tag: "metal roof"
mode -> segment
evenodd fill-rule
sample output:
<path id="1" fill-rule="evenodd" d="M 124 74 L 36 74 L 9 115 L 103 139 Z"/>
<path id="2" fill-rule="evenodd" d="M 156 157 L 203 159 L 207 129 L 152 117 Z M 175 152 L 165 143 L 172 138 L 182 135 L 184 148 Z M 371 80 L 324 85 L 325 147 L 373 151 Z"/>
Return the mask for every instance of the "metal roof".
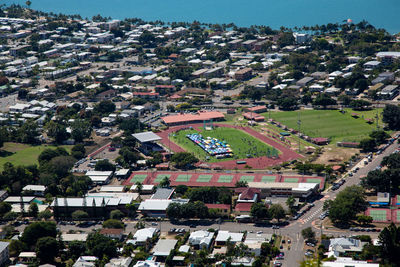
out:
<path id="1" fill-rule="evenodd" d="M 160 140 L 163 139 L 156 134 L 152 132 L 141 132 L 143 133 L 132 134 L 133 138 L 134 137 L 141 143 L 151 142 Z"/>

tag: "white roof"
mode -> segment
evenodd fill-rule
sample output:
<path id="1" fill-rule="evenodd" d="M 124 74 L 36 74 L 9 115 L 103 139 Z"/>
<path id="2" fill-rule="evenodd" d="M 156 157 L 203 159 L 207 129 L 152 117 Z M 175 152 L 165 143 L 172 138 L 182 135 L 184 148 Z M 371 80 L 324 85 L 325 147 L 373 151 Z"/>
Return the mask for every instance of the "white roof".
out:
<path id="1" fill-rule="evenodd" d="M 140 203 L 138 210 L 166 210 L 169 205 L 172 201 L 173 200 L 167 199 L 146 199 Z"/>
<path id="2" fill-rule="evenodd" d="M 339 257 L 335 260 L 337 261 L 332 262 L 326 261 L 327 262 L 322 262 L 322 266 L 325 267 L 342 267 L 346 266 L 359 267 L 379 267 L 379 264 L 377 263 L 368 263 L 365 261 L 356 261 L 349 257 Z"/>
<path id="3" fill-rule="evenodd" d="M 11 196 L 7 197 L 4 201 L 4 202 L 15 203 L 20 203 L 21 201 L 21 197 L 19 196 Z M 24 196 L 23 195 L 22 200 L 25 203 L 29 203 L 35 199 L 35 197 L 31 196 Z"/>
<path id="4" fill-rule="evenodd" d="M 231 242 L 241 242 L 244 235 L 243 233 L 235 233 L 227 231 L 219 231 L 217 236 L 216 238 L 216 242 L 224 242 L 228 241 L 229 237 Z"/>
<path id="5" fill-rule="evenodd" d="M 102 186 L 100 189 L 100 192 L 124 192 L 125 188 L 125 186 L 121 185 L 110 185 L 106 186 Z"/>
<path id="6" fill-rule="evenodd" d="M 175 247 L 178 241 L 173 239 L 159 239 L 153 250 L 153 255 L 156 256 L 168 256 L 170 253 Z"/>
<path id="7" fill-rule="evenodd" d="M 97 176 L 88 175 L 88 176 L 92 181 L 93 182 L 104 182 L 108 180 L 109 178 L 109 176 L 99 176 L 95 175 Z"/>
<path id="8" fill-rule="evenodd" d="M 117 176 L 124 176 L 128 174 L 129 173 L 129 169 L 121 169 L 115 172 L 116 177 Z"/>
<path id="9" fill-rule="evenodd" d="M 88 176 L 108 176 L 108 177 L 112 175 L 114 173 L 111 171 L 87 171 L 86 174 Z"/>
<path id="10" fill-rule="evenodd" d="M 146 260 L 144 261 L 139 261 L 132 267 L 160 267 L 161 265 L 161 263 L 150 260 Z"/>
<path id="11" fill-rule="evenodd" d="M 197 231 L 193 232 L 192 232 L 189 237 L 189 242 L 191 245 L 195 245 L 206 246 L 208 247 L 211 242 L 214 235 L 214 233 L 202 230 Z"/>
<path id="12" fill-rule="evenodd" d="M 161 137 L 160 137 L 156 134 L 152 132 L 141 132 L 143 133 L 132 134 L 133 138 L 134 137 L 141 143 L 156 141 L 161 140 Z"/>
<path id="13" fill-rule="evenodd" d="M 46 187 L 42 185 L 25 185 L 27 186 L 23 187 L 23 191 L 40 191 L 44 192 L 46 189 Z"/>
<path id="14" fill-rule="evenodd" d="M 152 238 L 157 231 L 157 229 L 155 228 L 143 228 L 145 229 L 141 229 L 136 232 L 133 237 L 133 240 L 137 242 L 143 242 L 147 240 L 148 239 Z"/>
<path id="15" fill-rule="evenodd" d="M 66 242 L 77 241 L 81 241 L 85 242 L 87 240 L 88 234 L 84 233 L 80 234 L 71 234 L 63 233 L 61 236 L 62 240 Z"/>

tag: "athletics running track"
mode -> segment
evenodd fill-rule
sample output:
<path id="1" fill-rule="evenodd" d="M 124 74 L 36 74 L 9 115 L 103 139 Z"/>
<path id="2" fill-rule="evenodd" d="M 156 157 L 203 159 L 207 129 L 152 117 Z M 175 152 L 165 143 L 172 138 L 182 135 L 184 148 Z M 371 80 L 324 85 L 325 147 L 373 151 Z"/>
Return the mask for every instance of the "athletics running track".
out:
<path id="1" fill-rule="evenodd" d="M 224 169 L 245 169 L 246 164 L 253 168 L 254 169 L 263 169 L 302 157 L 301 155 L 279 143 L 256 131 L 248 127 L 237 126 L 226 124 L 221 124 L 217 123 L 219 124 L 214 124 L 215 126 L 231 128 L 241 130 L 264 142 L 280 151 L 281 153 L 277 159 L 269 158 L 265 156 L 263 157 L 253 158 L 239 159 L 217 162 L 219 163 L 212 163 L 211 165 L 216 165 Z M 198 122 L 198 124 L 194 124 L 175 126 L 163 131 L 156 134 L 162 138 L 161 142 L 164 146 L 168 147 L 174 152 L 184 152 L 185 150 L 181 147 L 173 142 L 168 135 L 182 129 L 186 129 L 191 127 L 197 130 L 204 125 Z M 242 160 L 247 162 L 244 164 L 236 164 L 236 162 Z M 208 162 L 199 162 L 198 165 L 202 164 Z"/>

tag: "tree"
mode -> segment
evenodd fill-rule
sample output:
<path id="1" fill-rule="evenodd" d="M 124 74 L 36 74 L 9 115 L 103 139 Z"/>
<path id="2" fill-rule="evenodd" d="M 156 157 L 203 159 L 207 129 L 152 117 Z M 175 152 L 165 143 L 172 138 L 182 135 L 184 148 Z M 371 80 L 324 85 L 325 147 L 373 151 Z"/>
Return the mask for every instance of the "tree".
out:
<path id="1" fill-rule="evenodd" d="M 119 220 L 113 219 L 109 219 L 103 222 L 103 226 L 104 228 L 119 229 L 123 229 L 124 227 L 124 223 Z"/>
<path id="2" fill-rule="evenodd" d="M 368 224 L 372 223 L 373 219 L 371 216 L 363 215 L 358 215 L 357 218 L 357 222 L 364 225 L 368 225 Z"/>
<path id="3" fill-rule="evenodd" d="M 46 209 L 47 210 L 42 211 L 38 213 L 38 218 L 41 219 L 47 220 L 51 218 L 53 214 L 52 213 L 51 211 Z"/>
<path id="4" fill-rule="evenodd" d="M 2 218 L 7 221 L 11 221 L 16 219 L 18 216 L 18 214 L 16 212 L 10 211 L 6 213 L 5 213 Z"/>
<path id="5" fill-rule="evenodd" d="M 169 204 L 166 210 L 166 214 L 168 218 L 172 220 L 179 219 L 181 218 L 181 204 L 177 203 L 173 203 Z"/>
<path id="6" fill-rule="evenodd" d="M 73 212 L 72 212 L 71 216 L 73 220 L 79 221 L 82 220 L 87 219 L 89 217 L 88 213 L 82 210 L 77 210 Z"/>
<path id="7" fill-rule="evenodd" d="M 56 143 L 60 144 L 64 141 L 68 139 L 69 135 L 66 129 L 66 126 L 61 124 L 54 121 L 49 121 L 45 126 L 46 131 L 47 129 L 47 135 L 55 140 Z"/>
<path id="8" fill-rule="evenodd" d="M 325 110 L 326 106 L 335 105 L 338 103 L 335 100 L 328 95 L 326 94 L 321 94 L 316 97 L 317 98 L 313 101 L 313 105 L 319 106 L 323 106 Z"/>
<path id="9" fill-rule="evenodd" d="M 39 259 L 41 263 L 51 263 L 54 261 L 54 257 L 57 256 L 59 248 L 57 240 L 53 237 L 48 237 L 43 237 L 39 239 L 38 240 L 36 244 L 36 254 Z"/>
<path id="10" fill-rule="evenodd" d="M 167 177 L 165 177 L 160 181 L 159 186 L 163 188 L 169 188 L 170 186 L 170 181 L 169 177 L 165 176 Z"/>
<path id="11" fill-rule="evenodd" d="M 279 204 L 272 204 L 269 209 L 270 216 L 273 218 L 278 220 L 279 223 L 280 219 L 285 218 L 285 211 L 281 205 Z"/>
<path id="12" fill-rule="evenodd" d="M 246 181 L 242 181 L 238 180 L 235 184 L 235 187 L 248 187 L 248 182 Z"/>
<path id="13" fill-rule="evenodd" d="M 301 232 L 302 235 L 304 239 L 308 241 L 310 240 L 314 240 L 315 238 L 315 233 L 312 229 L 311 227 L 306 227 L 308 228 L 304 228 Z"/>
<path id="14" fill-rule="evenodd" d="M 285 32 L 281 33 L 277 42 L 277 43 L 280 47 L 284 47 L 289 45 L 293 45 L 295 41 L 293 34 L 294 33 L 288 32 Z"/>
<path id="15" fill-rule="evenodd" d="M 89 234 L 86 242 L 87 246 L 87 248 L 90 254 L 99 258 L 100 259 L 104 259 L 102 258 L 106 257 L 110 259 L 116 256 L 117 256 L 117 248 L 114 241 L 108 237 L 104 236 L 97 232 Z"/>
<path id="16" fill-rule="evenodd" d="M 380 248 L 380 255 L 384 262 L 390 264 L 394 264 L 390 266 L 397 266 L 397 265 L 400 261 L 400 227 L 395 227 L 397 226 L 393 223 L 392 222 L 389 226 L 384 228 L 379 235 L 379 240 L 381 245 Z"/>
<path id="17" fill-rule="evenodd" d="M 375 150 L 377 145 L 375 140 L 371 138 L 366 138 L 361 140 L 359 145 L 362 150 L 366 152 L 371 152 Z"/>
<path id="18" fill-rule="evenodd" d="M 115 105 L 112 101 L 108 100 L 104 100 L 106 101 L 101 101 L 99 104 L 95 105 L 94 110 L 94 112 L 99 113 L 103 115 L 104 115 L 114 112 L 116 107 Z"/>
<path id="19" fill-rule="evenodd" d="M 384 157 L 381 163 L 382 166 L 386 166 L 390 169 L 400 169 L 400 153 L 393 153 L 388 156 Z"/>
<path id="20" fill-rule="evenodd" d="M 11 211 L 12 207 L 10 203 L 6 202 L 0 202 L 0 216 L 2 216 L 8 212 Z"/>
<path id="21" fill-rule="evenodd" d="M 51 159 L 48 165 L 50 171 L 55 174 L 59 177 L 64 177 L 69 174 L 70 169 L 72 168 L 76 160 L 73 157 L 69 156 L 58 156 L 52 159 Z"/>
<path id="22" fill-rule="evenodd" d="M 86 121 L 80 119 L 76 119 L 71 125 L 71 135 L 73 139 L 77 142 L 82 142 L 83 140 L 84 139 L 90 137 L 91 131 L 92 133 L 92 128 L 90 124 Z"/>
<path id="23" fill-rule="evenodd" d="M 360 99 L 358 100 L 352 100 L 349 104 L 349 106 L 355 110 L 364 110 L 368 109 L 371 105 L 371 103 L 370 102 L 365 100 Z"/>
<path id="24" fill-rule="evenodd" d="M 31 217 L 37 217 L 38 215 L 38 205 L 34 202 L 32 202 L 29 206 L 28 211 L 28 215 Z"/>
<path id="25" fill-rule="evenodd" d="M 338 224 L 346 224 L 350 221 L 356 219 L 356 215 L 361 212 L 365 211 L 368 205 L 364 195 L 364 191 L 362 187 L 358 186 L 349 186 L 342 191 L 338 193 L 336 197 L 333 201 L 329 201 L 329 217 L 333 223 Z"/>
<path id="26" fill-rule="evenodd" d="M 101 160 L 96 163 L 95 168 L 96 171 L 115 171 L 115 165 L 110 162 L 106 159 L 102 160 Z"/>
<path id="27" fill-rule="evenodd" d="M 19 257 L 17 256 L 21 253 L 19 252 L 26 251 L 28 249 L 26 244 L 20 240 L 13 240 L 10 242 L 9 249 L 10 257 Z"/>
<path id="28" fill-rule="evenodd" d="M 286 205 L 287 205 L 291 214 L 294 214 L 295 210 L 295 207 L 294 206 L 296 201 L 294 197 L 293 196 L 289 196 L 286 201 Z"/>
<path id="29" fill-rule="evenodd" d="M 250 212 L 251 216 L 255 218 L 256 219 L 266 219 L 270 217 L 270 214 L 268 209 L 265 205 L 264 203 L 258 202 L 260 203 L 255 203 L 251 206 L 251 210 Z"/>
<path id="30" fill-rule="evenodd" d="M 389 104 L 387 104 L 383 110 L 382 114 L 382 118 L 383 122 L 387 123 L 389 129 L 394 130 L 399 130 L 400 128 L 400 107 L 395 105 Z"/>
<path id="31" fill-rule="evenodd" d="M 86 250 L 86 246 L 84 242 L 78 241 L 73 241 L 68 243 L 68 254 L 71 259 L 75 260 L 84 254 Z"/>
<path id="32" fill-rule="evenodd" d="M 191 166 L 199 161 L 195 156 L 190 153 L 186 152 L 177 152 L 179 153 L 175 153 L 171 158 L 171 161 L 174 162 L 176 167 L 180 169 L 185 169 L 191 167 Z"/>
<path id="33" fill-rule="evenodd" d="M 154 35 L 150 32 L 146 30 L 139 36 L 139 39 L 138 39 L 140 43 L 147 45 L 152 43 L 156 40 Z"/>
<path id="34" fill-rule="evenodd" d="M 80 159 L 84 157 L 86 152 L 86 150 L 83 144 L 77 144 L 73 146 L 71 150 L 71 156 L 72 156 L 77 159 Z"/>
<path id="35" fill-rule="evenodd" d="M 38 137 L 40 133 L 39 134 L 38 128 L 39 128 L 36 122 L 34 122 L 28 121 L 21 126 L 18 131 L 17 140 L 20 142 L 30 144 L 36 144 L 38 141 L 37 137 Z"/>
<path id="36" fill-rule="evenodd" d="M 56 225 L 54 222 L 34 222 L 26 227 L 22 235 L 21 240 L 29 246 L 35 245 L 38 239 L 42 238 L 43 237 L 53 237 L 55 238 L 57 234 Z"/>
<path id="37" fill-rule="evenodd" d="M 374 139 L 377 145 L 379 145 L 383 144 L 386 140 L 386 139 L 390 138 L 390 135 L 383 130 L 374 130 L 369 136 L 373 139 Z"/>
<path id="38" fill-rule="evenodd" d="M 123 218 L 124 217 L 124 213 L 123 213 L 119 210 L 114 210 L 110 212 L 110 218 L 112 219 L 119 220 Z"/>

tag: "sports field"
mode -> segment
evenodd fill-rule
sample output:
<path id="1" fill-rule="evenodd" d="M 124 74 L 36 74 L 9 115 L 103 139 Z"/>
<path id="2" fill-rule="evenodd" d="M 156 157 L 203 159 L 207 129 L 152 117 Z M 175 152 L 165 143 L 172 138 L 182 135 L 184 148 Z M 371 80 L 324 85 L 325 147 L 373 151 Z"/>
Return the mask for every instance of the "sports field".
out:
<path id="1" fill-rule="evenodd" d="M 26 144 L 6 142 L 0 150 L 0 170 L 2 170 L 4 163 L 9 162 L 16 166 L 21 165 L 28 166 L 26 165 L 39 164 L 37 159 L 41 152 L 48 148 L 55 148 L 55 146 L 39 145 L 41 146 L 31 146 Z M 71 146 L 62 146 L 70 153 Z"/>
<path id="2" fill-rule="evenodd" d="M 181 130 L 170 135 L 172 141 L 183 148 L 187 151 L 193 153 L 198 158 L 203 161 L 216 162 L 225 161 L 235 159 L 253 158 L 270 155 L 279 154 L 281 153 L 274 148 L 250 135 L 240 130 L 231 128 L 221 127 L 217 127 L 212 130 L 203 130 L 200 132 L 204 138 L 210 137 L 219 139 L 221 141 L 226 141 L 230 146 L 233 151 L 233 157 L 231 158 L 218 159 L 211 156 L 200 147 L 187 138 L 186 135 L 192 133 L 200 133 L 194 129 Z"/>
<path id="3" fill-rule="evenodd" d="M 290 128 L 298 129 L 298 114 L 300 111 L 301 128 L 301 132 L 311 137 L 326 137 L 331 139 L 331 143 L 335 143 L 339 141 L 359 141 L 367 136 L 372 130 L 376 129 L 376 122 L 368 124 L 365 119 L 375 119 L 376 110 L 366 111 L 353 111 L 350 109 L 346 109 L 344 114 L 337 110 L 307 110 L 297 111 L 275 112 L 271 112 L 271 118 L 272 118 Z M 357 118 L 352 117 L 352 113 L 356 113 L 360 116 Z M 379 108 L 378 113 L 380 114 L 382 110 Z M 268 119 L 268 113 L 264 114 Z M 381 120 L 380 123 L 382 125 Z"/>

